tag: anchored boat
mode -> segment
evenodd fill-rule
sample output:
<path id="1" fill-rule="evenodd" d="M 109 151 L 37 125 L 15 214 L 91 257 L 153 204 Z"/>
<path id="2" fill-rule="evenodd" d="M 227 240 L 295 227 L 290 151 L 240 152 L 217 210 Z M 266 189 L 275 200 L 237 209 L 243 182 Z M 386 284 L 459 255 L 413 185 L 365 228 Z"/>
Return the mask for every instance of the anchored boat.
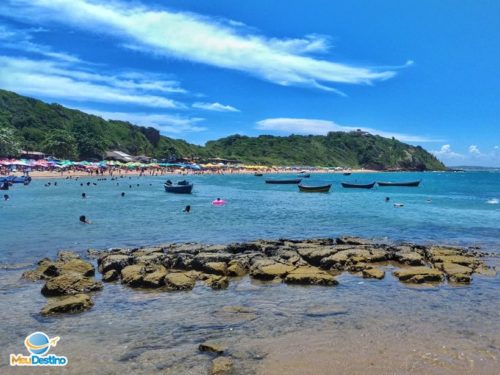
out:
<path id="1" fill-rule="evenodd" d="M 269 179 L 265 180 L 266 184 L 299 184 L 301 181 L 301 179 Z"/>
<path id="2" fill-rule="evenodd" d="M 382 181 L 377 182 L 378 185 L 382 187 L 394 187 L 398 186 L 403 187 L 418 187 L 421 181 L 422 180 L 417 180 L 419 181 L 400 182 L 380 182 Z"/>
<path id="3" fill-rule="evenodd" d="M 308 186 L 299 184 L 298 186 L 300 191 L 303 192 L 310 192 L 325 193 L 329 192 L 330 188 L 331 188 L 331 184 L 318 186 Z"/>
<path id="4" fill-rule="evenodd" d="M 193 188 L 193 184 L 189 183 L 186 181 L 182 181 L 174 185 L 171 181 L 167 181 L 164 185 L 165 191 L 170 193 L 185 194 L 191 194 Z"/>

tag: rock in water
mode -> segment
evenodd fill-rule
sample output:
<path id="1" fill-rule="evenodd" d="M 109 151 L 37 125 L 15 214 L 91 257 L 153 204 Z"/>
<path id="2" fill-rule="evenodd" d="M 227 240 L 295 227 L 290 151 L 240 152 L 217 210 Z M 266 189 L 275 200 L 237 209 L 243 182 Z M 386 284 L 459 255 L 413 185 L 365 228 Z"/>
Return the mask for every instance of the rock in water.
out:
<path id="1" fill-rule="evenodd" d="M 57 296 L 84 293 L 101 290 L 103 286 L 102 283 L 93 279 L 85 277 L 79 274 L 73 273 L 67 273 L 48 280 L 41 291 L 44 296 Z"/>
<path id="2" fill-rule="evenodd" d="M 334 277 L 328 273 L 318 268 L 306 266 L 301 266 L 288 273 L 285 278 L 285 282 L 290 284 L 319 285 L 334 285 L 339 284 Z"/>
<path id="3" fill-rule="evenodd" d="M 58 297 L 50 298 L 48 302 L 41 312 L 42 315 L 49 315 L 63 313 L 75 313 L 83 311 L 88 309 L 93 306 L 93 302 L 89 296 L 85 294 L 77 294 L 72 296 Z"/>
<path id="4" fill-rule="evenodd" d="M 396 270 L 393 274 L 401 281 L 409 283 L 441 282 L 444 278 L 442 273 L 438 270 L 433 268 L 421 267 L 412 267 L 403 269 Z"/>
<path id="5" fill-rule="evenodd" d="M 207 341 L 199 345 L 198 349 L 202 352 L 209 352 L 218 354 L 222 354 L 227 350 L 227 346 L 225 343 L 213 341 Z"/>
<path id="6" fill-rule="evenodd" d="M 211 275 L 205 281 L 206 285 L 210 286 L 211 288 L 216 290 L 219 289 L 225 289 L 227 288 L 229 284 L 229 280 L 227 276 Z"/>
<path id="7" fill-rule="evenodd" d="M 131 287 L 138 287 L 142 286 L 144 274 L 145 274 L 145 266 L 141 264 L 135 265 L 129 265 L 125 267 L 121 270 L 121 279 L 122 283 L 127 285 Z"/>
<path id="8" fill-rule="evenodd" d="M 232 371 L 233 367 L 233 363 L 231 359 L 227 357 L 217 357 L 219 358 L 215 358 L 212 362 L 211 373 L 213 375 L 224 375 L 228 374 Z"/>
<path id="9" fill-rule="evenodd" d="M 169 290 L 192 290 L 195 285 L 196 279 L 187 273 L 170 273 L 165 276 L 165 284 Z"/>
<path id="10" fill-rule="evenodd" d="M 110 282 L 118 280 L 119 276 L 118 270 L 112 269 L 108 271 L 103 275 L 102 280 L 105 282 Z"/>
<path id="11" fill-rule="evenodd" d="M 379 279 L 383 279 L 385 275 L 385 272 L 377 268 L 367 268 L 362 271 L 363 277 L 364 278 L 370 278 Z"/>

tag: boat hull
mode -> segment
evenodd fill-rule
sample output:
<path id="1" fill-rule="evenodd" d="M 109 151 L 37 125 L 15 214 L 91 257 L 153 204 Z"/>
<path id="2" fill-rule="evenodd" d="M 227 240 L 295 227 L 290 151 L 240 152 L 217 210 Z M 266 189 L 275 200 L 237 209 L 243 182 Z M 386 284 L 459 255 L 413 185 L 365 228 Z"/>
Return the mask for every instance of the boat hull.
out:
<path id="1" fill-rule="evenodd" d="M 165 191 L 170 193 L 183 194 L 191 194 L 193 188 L 193 184 L 190 184 L 186 185 L 164 185 Z"/>
<path id="2" fill-rule="evenodd" d="M 378 186 L 385 187 L 418 187 L 421 181 L 422 180 L 417 180 L 419 181 L 400 182 L 380 182 L 382 181 L 377 182 Z"/>
<path id="3" fill-rule="evenodd" d="M 375 183 L 375 182 L 368 184 L 360 184 L 346 183 L 342 182 L 341 184 L 343 188 L 352 188 L 367 189 L 371 189 L 374 187 Z"/>
<path id="4" fill-rule="evenodd" d="M 327 184 L 329 185 L 316 186 L 312 186 L 298 185 L 300 193 L 301 192 L 320 193 L 327 193 L 330 191 L 331 185 L 332 184 Z"/>
<path id="5" fill-rule="evenodd" d="M 27 185 L 31 182 L 32 178 L 29 176 L 9 176 L 5 177 L 0 177 L 0 183 L 8 182 L 12 184 L 17 183 L 21 183 L 25 185 Z"/>
<path id="6" fill-rule="evenodd" d="M 301 179 L 297 179 L 279 180 L 269 180 L 269 179 L 265 181 L 267 185 L 268 184 L 299 184 L 301 181 Z"/>

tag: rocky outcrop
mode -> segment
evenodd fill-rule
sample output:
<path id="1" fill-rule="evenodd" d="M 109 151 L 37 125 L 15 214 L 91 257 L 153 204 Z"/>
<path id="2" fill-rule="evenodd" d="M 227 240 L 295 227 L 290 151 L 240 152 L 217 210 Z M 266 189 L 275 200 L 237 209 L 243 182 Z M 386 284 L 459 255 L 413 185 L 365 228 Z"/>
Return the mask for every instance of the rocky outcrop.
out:
<path id="1" fill-rule="evenodd" d="M 65 313 L 76 313 L 81 312 L 90 308 L 94 305 L 89 295 L 83 294 L 77 294 L 75 295 L 60 297 L 54 297 L 49 299 L 47 304 L 41 311 L 41 315 L 49 315 Z"/>
<path id="2" fill-rule="evenodd" d="M 248 274 L 252 278 L 264 281 L 281 282 L 289 284 L 332 286 L 338 284 L 335 276 L 342 272 L 356 273 L 364 278 L 382 279 L 385 275 L 383 268 L 389 265 L 400 267 L 392 274 L 405 283 L 437 283 L 447 280 L 451 283 L 470 283 L 474 275 L 495 276 L 497 272 L 485 264 L 481 258 L 482 254 L 477 248 L 467 249 L 445 246 L 421 246 L 413 244 L 390 245 L 354 237 L 343 237 L 336 239 L 292 240 L 288 239 L 255 241 L 247 243 L 235 243 L 227 245 L 206 245 L 194 243 L 169 244 L 133 249 L 112 249 L 108 251 L 88 250 L 97 261 L 98 269 L 104 282 L 120 281 L 124 285 L 135 288 L 153 288 L 163 291 L 185 291 L 193 289 L 198 281 L 213 289 L 226 289 L 233 277 L 242 277 Z M 47 296 L 71 296 L 90 293 L 103 289 L 102 283 L 94 278 L 95 270 L 94 265 L 73 252 L 64 250 L 58 253 L 56 260 L 45 258 L 38 262 L 33 270 L 25 271 L 22 276 L 26 280 L 45 280 L 42 293 Z M 58 307 L 50 310 L 79 310 L 70 306 L 76 299 L 67 299 L 68 308 Z"/>

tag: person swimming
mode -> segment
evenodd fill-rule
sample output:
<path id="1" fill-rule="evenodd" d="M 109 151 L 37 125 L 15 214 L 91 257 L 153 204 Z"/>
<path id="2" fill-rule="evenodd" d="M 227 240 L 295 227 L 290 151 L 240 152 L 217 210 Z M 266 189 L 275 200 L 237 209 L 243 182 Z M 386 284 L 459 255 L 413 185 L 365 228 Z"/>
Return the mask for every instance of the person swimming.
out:
<path id="1" fill-rule="evenodd" d="M 87 219 L 85 215 L 81 215 L 79 218 L 79 221 L 84 224 L 91 224 L 91 221 Z"/>
<path id="2" fill-rule="evenodd" d="M 385 202 L 389 202 L 390 200 L 389 196 L 388 198 L 387 196 L 385 199 Z"/>
<path id="3" fill-rule="evenodd" d="M 82 193 L 81 195 L 82 199 L 85 199 L 86 197 L 86 193 Z"/>
<path id="4" fill-rule="evenodd" d="M 183 211 L 184 212 L 186 213 L 190 213 L 191 207 L 190 205 L 186 205 L 186 206 Z"/>
<path id="5" fill-rule="evenodd" d="M 5 201 L 9 200 L 10 198 L 8 194 L 4 194 L 4 196 L 3 196 Z"/>
<path id="6" fill-rule="evenodd" d="M 125 192 L 122 192 L 121 195 L 123 198 L 125 196 Z"/>

